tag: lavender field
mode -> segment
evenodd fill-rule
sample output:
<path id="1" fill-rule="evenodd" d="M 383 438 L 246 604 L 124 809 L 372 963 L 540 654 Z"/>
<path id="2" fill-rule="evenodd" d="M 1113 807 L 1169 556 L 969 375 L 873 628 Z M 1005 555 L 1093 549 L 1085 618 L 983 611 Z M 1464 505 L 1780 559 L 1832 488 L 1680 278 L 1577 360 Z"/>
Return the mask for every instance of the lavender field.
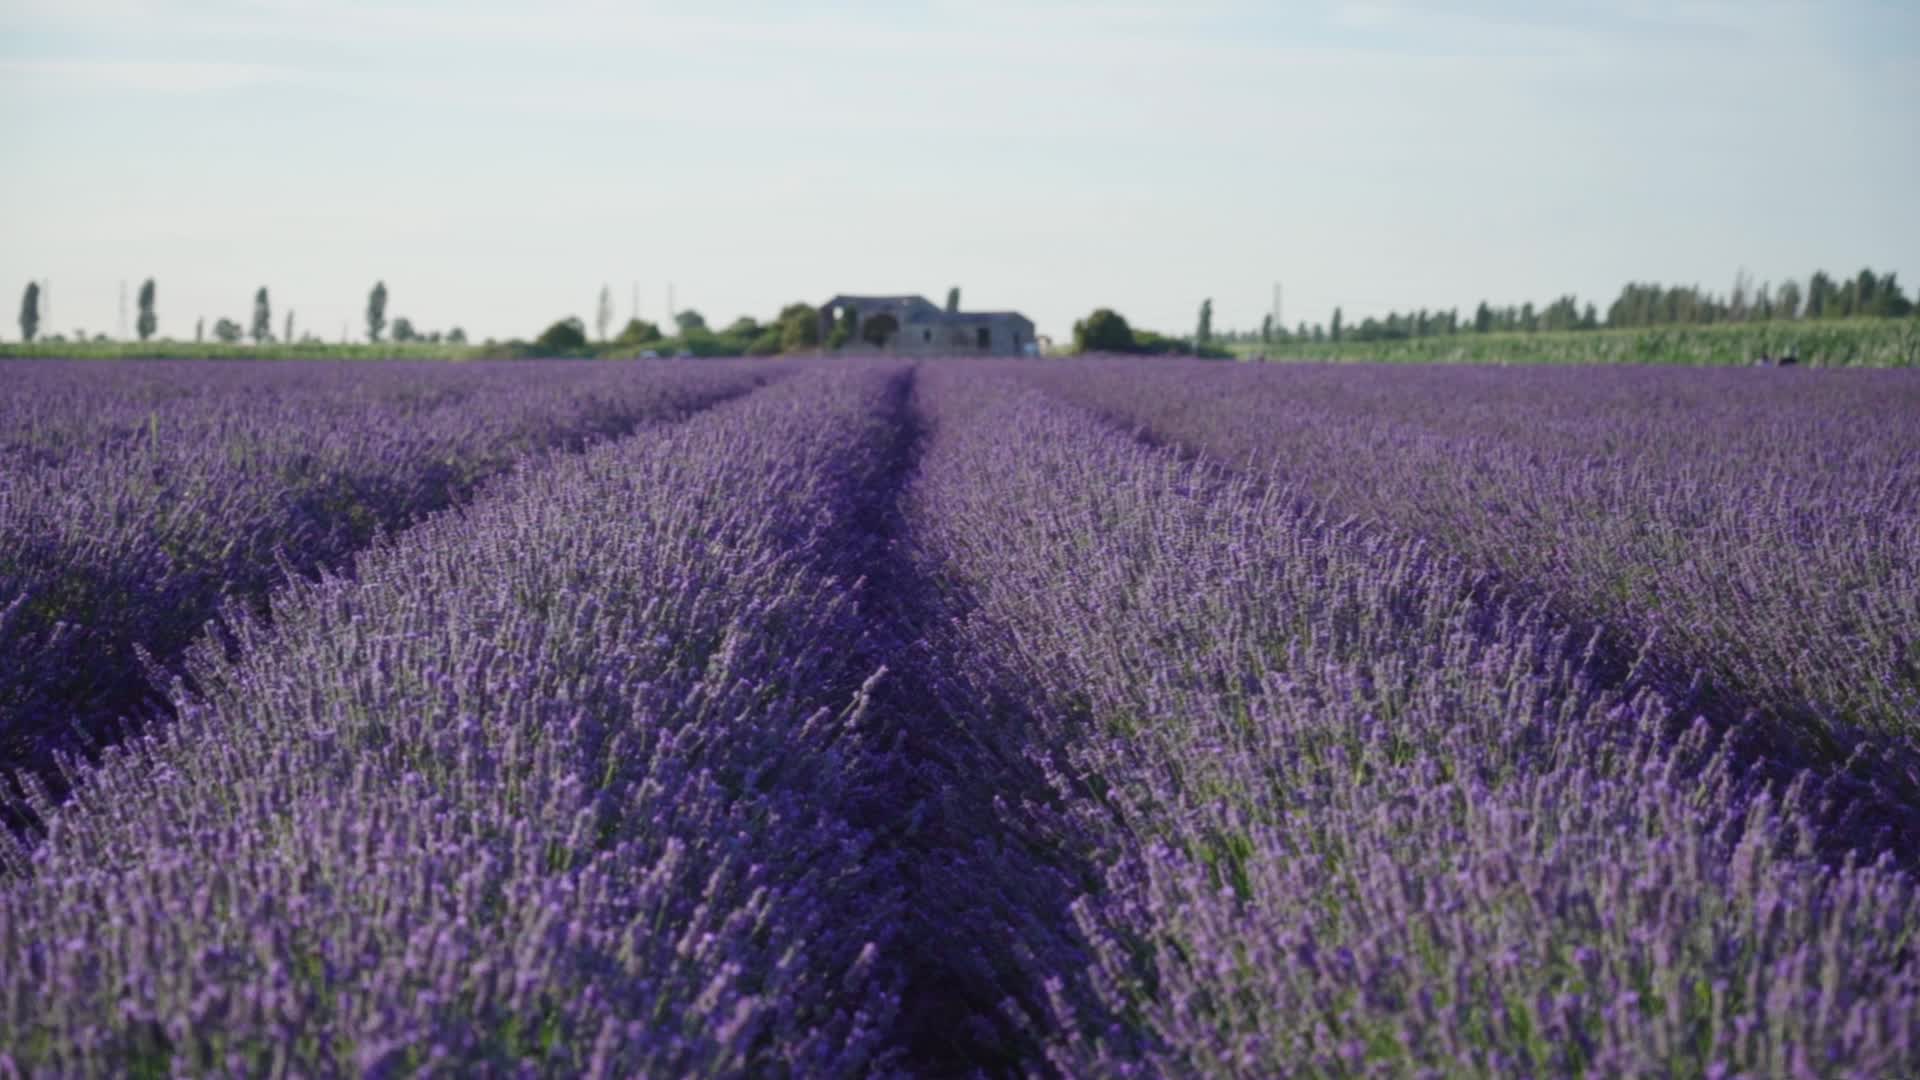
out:
<path id="1" fill-rule="evenodd" d="M 1911 372 L 1247 365 L 1109 358 L 1074 361 L 766 361 L 420 365 L 10 363 L 0 404 L 0 769 L 9 775 L 0 845 L 0 1076 L 1900 1076 L 1920 1073 L 1920 386 Z"/>

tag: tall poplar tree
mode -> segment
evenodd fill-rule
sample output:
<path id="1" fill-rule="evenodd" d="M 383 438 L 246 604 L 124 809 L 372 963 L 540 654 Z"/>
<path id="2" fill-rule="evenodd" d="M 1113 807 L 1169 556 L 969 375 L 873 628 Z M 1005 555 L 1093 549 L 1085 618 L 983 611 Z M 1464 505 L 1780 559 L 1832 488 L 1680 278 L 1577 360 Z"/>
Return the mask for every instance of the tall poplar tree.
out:
<path id="1" fill-rule="evenodd" d="M 154 279 L 148 278 L 142 284 L 138 293 L 138 314 L 136 322 L 136 329 L 139 339 L 144 343 L 157 331 L 157 315 L 155 310 L 156 296 L 156 285 Z"/>
<path id="2" fill-rule="evenodd" d="M 30 281 L 24 290 L 19 317 L 19 324 L 24 342 L 31 343 L 37 335 L 40 322 L 40 287 L 38 282 Z"/>
<path id="3" fill-rule="evenodd" d="M 366 313 L 369 342 L 379 343 L 386 326 L 387 289 L 382 280 L 373 287 L 369 296 Z"/>

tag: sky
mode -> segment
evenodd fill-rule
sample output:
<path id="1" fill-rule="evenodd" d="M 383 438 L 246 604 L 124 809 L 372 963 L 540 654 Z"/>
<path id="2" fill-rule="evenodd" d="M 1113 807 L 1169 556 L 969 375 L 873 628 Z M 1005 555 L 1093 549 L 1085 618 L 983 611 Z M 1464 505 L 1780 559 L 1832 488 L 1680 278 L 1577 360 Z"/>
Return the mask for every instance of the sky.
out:
<path id="1" fill-rule="evenodd" d="M 46 332 L 121 334 L 120 296 L 155 278 L 161 335 L 191 338 L 196 318 L 248 320 L 255 288 L 325 340 L 363 336 L 366 295 L 376 279 L 390 289 L 389 316 L 482 338 L 529 337 L 566 314 L 592 321 L 600 287 L 612 286 L 617 318 L 664 319 L 668 293 L 715 325 L 840 293 L 962 292 L 967 309 L 1020 309 L 1056 339 L 1100 305 L 1162 332 L 1187 332 L 1210 297 L 1217 328 L 1255 327 L 1280 283 L 1286 324 L 1405 308 L 1544 301 L 1568 292 L 1605 306 L 1627 280 L 1728 287 L 1742 268 L 1758 282 L 1870 267 L 1920 281 L 1920 3 L 1619 1 L 1060 3 L 1016 0 L 831 4 L 554 0 L 538 3 L 305 0 L 0 0 L 0 290 L 49 281 Z"/>

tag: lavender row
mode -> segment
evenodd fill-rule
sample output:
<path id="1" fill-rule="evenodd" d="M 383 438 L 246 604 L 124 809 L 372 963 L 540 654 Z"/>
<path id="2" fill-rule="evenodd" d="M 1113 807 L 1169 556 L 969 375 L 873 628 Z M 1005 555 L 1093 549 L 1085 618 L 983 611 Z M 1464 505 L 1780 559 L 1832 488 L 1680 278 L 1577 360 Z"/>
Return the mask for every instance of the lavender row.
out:
<path id="1" fill-rule="evenodd" d="M 852 778 L 886 775 L 886 753 L 869 733 L 867 635 L 853 580 L 870 545 L 849 541 L 886 460 L 899 374 L 870 370 L 800 375 L 694 419 L 508 476 L 465 510 L 437 516 L 361 557 L 356 577 L 296 583 L 274 597 L 271 626 L 237 616 L 233 652 L 206 641 L 189 658 L 198 694 L 176 685 L 177 724 L 123 744 L 77 778 L 69 804 L 41 807 L 49 835 L 31 851 L 14 846 L 0 900 L 0 1064 L 53 1074 L 259 1074 L 858 1075 L 885 1065 L 882 1042 L 898 1007 L 900 975 L 885 959 L 903 920 L 895 857 L 847 819 Z"/>
<path id="2" fill-rule="evenodd" d="M 1485 1074 L 1890 1075 L 1920 1069 L 1920 903 L 1912 878 L 1891 865 L 1814 859 L 1811 811 L 1828 794 L 1811 777 L 1783 787 L 1743 770 L 1705 723 L 1689 725 L 1655 692 L 1600 676 L 1588 646 L 1536 604 L 1492 594 L 1472 568 L 1420 542 L 1325 516 L 1272 488 L 1139 444 L 1085 412 L 1006 382 L 929 371 L 921 380 L 932 432 L 910 514 L 932 573 L 974 609 L 961 627 L 1020 677 L 1049 742 L 1063 828 L 1048 843 L 1110 869 L 1073 907 L 1093 959 L 1084 967 L 1037 971 L 1052 989 L 1051 1008 L 1027 1018 L 1052 1067 L 1067 1075 Z"/>
<path id="3" fill-rule="evenodd" d="M 671 420 L 747 390 L 766 377 L 746 367 L 671 369 L 663 366 L 553 365 L 21 364 L 8 366 L 9 392 L 0 411 L 0 651 L 10 658 L 0 677 L 0 776 L 21 765 L 45 766 L 50 750 L 111 736 L 119 718 L 151 709 L 155 697 L 145 667 L 170 668 L 224 599 L 256 600 L 287 575 L 342 562 L 376 535 L 467 497 L 477 484 L 531 453 L 622 434 L 641 424 Z"/>
<path id="4" fill-rule="evenodd" d="M 1037 382 L 1160 438 L 1301 487 L 1338 512 L 1387 521 L 1552 597 L 1568 616 L 1599 621 L 1672 662 L 1676 681 L 1701 672 L 1701 694 L 1805 723 L 1843 756 L 1861 731 L 1899 737 L 1908 752 L 1920 747 L 1920 379 L 1903 372 L 1777 372 L 1595 368 L 1574 370 L 1153 364 L 1116 360 L 1028 370 Z"/>

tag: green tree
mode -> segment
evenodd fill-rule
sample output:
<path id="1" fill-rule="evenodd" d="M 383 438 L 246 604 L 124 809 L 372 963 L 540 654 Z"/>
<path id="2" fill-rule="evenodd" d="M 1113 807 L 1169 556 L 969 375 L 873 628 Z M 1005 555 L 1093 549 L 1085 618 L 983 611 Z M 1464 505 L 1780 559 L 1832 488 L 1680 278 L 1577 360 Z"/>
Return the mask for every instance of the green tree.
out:
<path id="1" fill-rule="evenodd" d="M 1827 316 L 1834 297 L 1833 283 L 1824 271 L 1816 271 L 1809 279 L 1805 304 L 1805 313 L 1808 318 L 1819 318 Z"/>
<path id="2" fill-rule="evenodd" d="M 686 309 L 674 314 L 674 321 L 679 332 L 683 336 L 693 332 L 707 330 L 708 326 L 705 319 L 696 309 Z"/>
<path id="3" fill-rule="evenodd" d="M 1890 272 L 1881 280 L 1880 293 L 1882 309 L 1881 314 L 1890 317 L 1899 317 L 1912 314 L 1914 309 L 1914 303 L 1908 299 L 1897 282 L 1897 274 Z"/>
<path id="4" fill-rule="evenodd" d="M 402 316 L 395 319 L 392 326 L 392 338 L 395 343 L 409 343 L 419 340 L 420 336 L 416 329 L 407 317 Z"/>
<path id="5" fill-rule="evenodd" d="M 143 342 L 147 341 L 157 330 L 157 316 L 155 311 L 156 287 L 154 279 L 148 278 L 143 283 L 138 293 L 138 314 L 136 324 L 136 329 L 139 339 Z"/>
<path id="6" fill-rule="evenodd" d="M 636 318 L 629 320 L 615 340 L 615 344 L 625 347 L 637 346 L 659 341 L 662 335 L 656 324 Z"/>
<path id="7" fill-rule="evenodd" d="M 949 313 L 958 313 L 960 309 L 960 290 L 958 286 L 952 286 L 947 293 L 945 310 Z"/>
<path id="8" fill-rule="evenodd" d="M 1884 313 L 1879 278 L 1869 269 L 1862 269 L 1853 283 L 1854 301 L 1853 312 L 1862 315 L 1880 315 Z"/>
<path id="9" fill-rule="evenodd" d="M 1263 319 L 1260 331 L 1260 340 L 1263 345 L 1273 343 L 1274 321 L 1272 314 L 1268 313 Z"/>
<path id="10" fill-rule="evenodd" d="M 271 330 L 271 314 L 268 289 L 262 285 L 255 294 L 250 336 L 256 345 L 264 344 L 272 339 Z"/>
<path id="11" fill-rule="evenodd" d="M 762 331 L 760 324 L 752 317 L 743 315 L 738 318 L 723 331 L 724 336 L 748 339 L 758 337 Z"/>
<path id="12" fill-rule="evenodd" d="M 1343 315 L 1341 308 L 1336 307 L 1331 318 L 1329 330 L 1329 339 L 1334 342 L 1338 342 L 1342 339 Z"/>
<path id="13" fill-rule="evenodd" d="M 541 352 L 549 354 L 562 353 L 585 348 L 588 344 L 584 325 L 578 317 L 567 317 L 552 324 L 533 342 Z"/>
<path id="14" fill-rule="evenodd" d="M 447 342 L 457 345 L 465 345 L 467 342 L 467 336 L 464 330 L 458 326 L 453 326 L 446 334 L 446 338 Z"/>
<path id="15" fill-rule="evenodd" d="M 223 317 L 216 322 L 213 332 L 217 341 L 229 345 L 237 344 L 242 338 L 242 329 L 239 324 L 230 319 Z"/>
<path id="16" fill-rule="evenodd" d="M 40 321 L 40 286 L 38 282 L 30 281 L 24 291 L 18 320 L 23 340 L 29 343 L 33 341 L 38 333 Z"/>
<path id="17" fill-rule="evenodd" d="M 1212 309 L 1211 298 L 1204 299 L 1199 311 L 1195 336 L 1196 350 L 1209 344 L 1212 337 Z"/>
<path id="18" fill-rule="evenodd" d="M 376 283 L 369 295 L 366 311 L 366 317 L 369 342 L 378 343 L 386 326 L 386 311 L 388 299 L 388 293 L 383 281 Z"/>
<path id="19" fill-rule="evenodd" d="M 811 305 L 804 303 L 795 303 L 782 308 L 778 318 L 780 348 L 785 352 L 820 346 L 821 342 L 819 312 Z"/>
<path id="20" fill-rule="evenodd" d="M 1127 353 L 1135 351 L 1137 346 L 1133 332 L 1124 317 L 1109 308 L 1098 308 L 1086 318 L 1075 323 L 1073 329 L 1075 353 L 1099 352 Z"/>

